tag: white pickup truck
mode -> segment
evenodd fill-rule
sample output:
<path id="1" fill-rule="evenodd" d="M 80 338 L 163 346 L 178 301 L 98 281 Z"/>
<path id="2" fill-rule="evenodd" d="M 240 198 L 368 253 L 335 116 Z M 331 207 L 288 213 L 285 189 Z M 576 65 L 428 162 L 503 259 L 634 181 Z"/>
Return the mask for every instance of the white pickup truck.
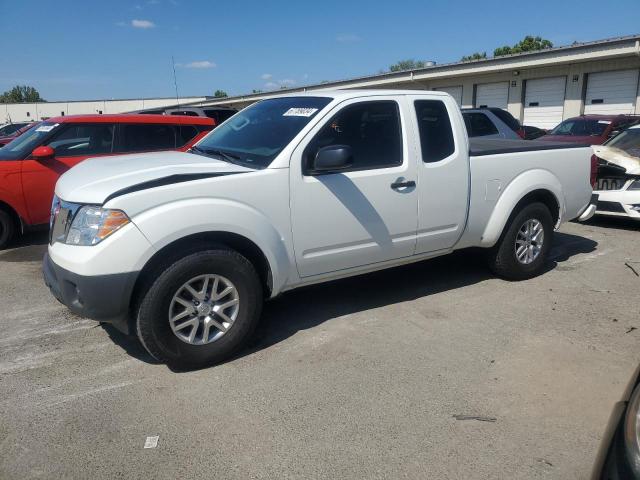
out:
<path id="1" fill-rule="evenodd" d="M 494 273 L 510 279 L 525 279 L 541 273 L 555 230 L 564 221 L 589 218 L 595 210 L 590 182 L 591 148 L 565 144 L 496 140 L 469 142 L 460 109 L 449 95 L 440 92 L 375 90 L 371 91 L 326 91 L 266 99 L 239 112 L 209 134 L 188 153 L 164 152 L 91 159 L 70 170 L 59 179 L 52 207 L 50 243 L 43 265 L 45 280 L 54 295 L 77 314 L 113 324 L 125 332 L 136 333 L 148 352 L 159 360 L 180 367 L 195 367 L 218 362 L 238 350 L 259 321 L 263 299 L 303 286 L 431 258 L 467 247 L 484 247 Z"/>

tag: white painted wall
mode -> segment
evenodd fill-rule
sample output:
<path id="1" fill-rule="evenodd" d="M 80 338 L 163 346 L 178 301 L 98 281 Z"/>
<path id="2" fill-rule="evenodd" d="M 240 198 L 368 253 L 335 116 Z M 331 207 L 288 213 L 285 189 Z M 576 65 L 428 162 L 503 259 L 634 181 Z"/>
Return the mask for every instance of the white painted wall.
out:
<path id="1" fill-rule="evenodd" d="M 121 113 L 149 108 L 155 108 L 173 106 L 177 103 L 175 98 L 153 98 L 149 99 L 107 100 L 29 103 L 17 104 L 0 104 L 0 123 L 11 121 L 38 121 L 46 118 L 64 115 L 89 114 L 97 114 L 101 112 L 104 114 Z M 180 103 L 187 103 L 204 101 L 207 97 L 187 97 L 180 99 Z"/>

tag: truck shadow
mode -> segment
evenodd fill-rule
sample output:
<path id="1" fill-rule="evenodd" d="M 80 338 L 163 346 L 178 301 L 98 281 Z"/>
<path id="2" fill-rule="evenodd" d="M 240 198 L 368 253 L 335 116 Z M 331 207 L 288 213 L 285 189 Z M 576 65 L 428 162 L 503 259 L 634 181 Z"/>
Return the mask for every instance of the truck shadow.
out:
<path id="1" fill-rule="evenodd" d="M 363 275 L 298 289 L 265 303 L 261 321 L 249 345 L 228 361 L 248 356 L 282 342 L 302 330 L 310 329 L 337 317 L 373 309 L 391 304 L 409 301 L 445 291 L 461 288 L 494 278 L 487 267 L 482 250 L 470 249 L 433 259 Z M 576 255 L 593 252 L 597 247 L 597 242 L 583 237 L 564 233 L 556 233 L 552 250 L 545 268 L 545 273 Z M 156 363 L 147 353 L 135 337 L 124 335 L 108 325 L 104 325 L 105 330 L 114 342 L 135 358 L 148 363 Z M 184 370 L 171 369 L 178 373 Z"/>
<path id="2" fill-rule="evenodd" d="M 235 358 L 240 357 L 273 346 L 300 331 L 315 327 L 331 319 L 396 303 L 409 301 L 445 291 L 466 287 L 495 277 L 487 267 L 483 250 L 470 249 L 417 263 L 295 290 L 265 304 L 261 321 L 251 346 Z M 545 273 L 576 255 L 593 252 L 597 247 L 597 242 L 580 236 L 557 232 L 554 237 L 554 244 L 545 267 Z"/>

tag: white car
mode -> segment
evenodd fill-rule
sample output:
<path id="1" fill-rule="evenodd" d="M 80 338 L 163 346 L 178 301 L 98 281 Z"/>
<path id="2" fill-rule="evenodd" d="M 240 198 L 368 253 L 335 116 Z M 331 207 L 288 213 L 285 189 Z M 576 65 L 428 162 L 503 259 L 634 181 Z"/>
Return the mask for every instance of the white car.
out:
<path id="1" fill-rule="evenodd" d="M 640 124 L 629 128 L 618 135 L 604 145 L 593 147 L 594 153 L 599 160 L 599 169 L 596 186 L 596 192 L 599 196 L 596 213 L 602 215 L 628 217 L 640 221 Z"/>
<path id="2" fill-rule="evenodd" d="M 214 130 L 188 153 L 166 152 L 87 160 L 63 175 L 56 186 L 50 244 L 43 265 L 45 280 L 55 296 L 76 314 L 111 323 L 126 332 L 135 332 L 147 350 L 157 359 L 179 367 L 195 367 L 218 362 L 239 350 L 259 321 L 262 302 L 294 288 L 426 259 L 468 247 L 484 247 L 493 272 L 509 279 L 524 279 L 540 274 L 551 246 L 554 229 L 567 220 L 589 218 L 595 210 L 589 185 L 591 148 L 562 143 L 486 140 L 469 142 L 460 109 L 447 93 L 425 91 L 326 91 L 266 99 L 242 110 Z"/>

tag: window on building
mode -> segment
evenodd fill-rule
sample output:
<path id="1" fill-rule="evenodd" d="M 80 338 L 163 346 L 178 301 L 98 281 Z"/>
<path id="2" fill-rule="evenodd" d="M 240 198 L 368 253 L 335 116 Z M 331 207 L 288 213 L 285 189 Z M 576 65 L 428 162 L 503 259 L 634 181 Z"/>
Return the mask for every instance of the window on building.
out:
<path id="1" fill-rule="evenodd" d="M 400 115 L 398 105 L 395 101 L 374 101 L 359 103 L 344 107 L 333 117 L 327 123 L 313 139 L 305 151 L 305 171 L 311 170 L 316 155 L 319 149 L 331 145 L 347 145 L 351 148 L 353 155 L 353 165 L 349 170 L 360 170 L 391 167 L 402 164 L 403 160 L 403 150 Z"/>
<path id="2" fill-rule="evenodd" d="M 416 111 L 420 137 L 422 156 L 423 161 L 428 163 L 439 161 L 451 155 L 455 150 L 454 138 L 449 116 L 445 105 L 442 101 L 436 100 L 419 100 L 414 103 Z"/>
<path id="3" fill-rule="evenodd" d="M 498 134 L 498 130 L 488 117 L 484 113 L 471 112 L 467 113 L 463 113 L 463 116 L 469 137 L 487 136 L 490 135 Z"/>
<path id="4" fill-rule="evenodd" d="M 111 153 L 113 150 L 114 125 L 106 124 L 69 124 L 47 144 L 55 150 L 56 156 L 79 156 Z"/>

